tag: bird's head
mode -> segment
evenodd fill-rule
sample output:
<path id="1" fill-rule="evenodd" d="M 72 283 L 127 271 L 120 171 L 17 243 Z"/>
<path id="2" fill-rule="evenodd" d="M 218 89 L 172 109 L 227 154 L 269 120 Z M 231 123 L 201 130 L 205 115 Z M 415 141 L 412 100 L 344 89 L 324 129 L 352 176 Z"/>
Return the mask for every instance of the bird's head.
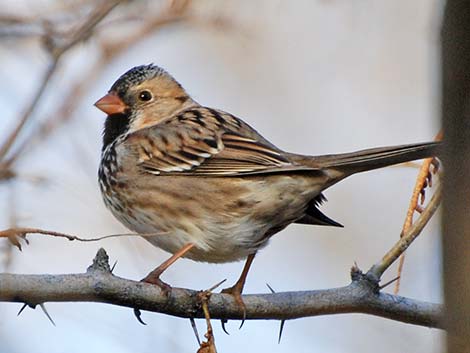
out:
<path id="1" fill-rule="evenodd" d="M 108 93 L 96 102 L 95 106 L 107 114 L 104 133 L 104 145 L 108 144 L 121 134 L 138 130 L 155 124 L 171 116 L 178 111 L 195 104 L 181 85 L 168 73 L 163 69 L 155 65 L 151 64 L 134 67 L 122 75 L 112 86 Z"/>

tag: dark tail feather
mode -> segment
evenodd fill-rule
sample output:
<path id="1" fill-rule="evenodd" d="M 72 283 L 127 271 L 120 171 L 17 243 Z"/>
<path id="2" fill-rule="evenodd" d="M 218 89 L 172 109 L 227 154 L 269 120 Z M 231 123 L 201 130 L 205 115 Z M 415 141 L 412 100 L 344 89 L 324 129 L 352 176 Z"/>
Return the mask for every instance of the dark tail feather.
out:
<path id="1" fill-rule="evenodd" d="M 385 147 L 370 149 L 349 153 L 318 157 L 315 161 L 322 169 L 326 169 L 330 168 L 339 170 L 347 175 L 389 166 L 414 160 L 432 157 L 439 154 L 441 147 L 441 142 L 424 143 Z"/>
<path id="2" fill-rule="evenodd" d="M 315 208 L 310 210 L 310 213 L 306 214 L 301 218 L 294 222 L 295 223 L 300 224 L 319 225 L 339 227 L 343 228 L 344 226 L 330 218 L 323 213 L 316 207 Z"/>
<path id="3" fill-rule="evenodd" d="M 324 185 L 324 189 L 344 178 L 352 174 L 384 167 L 409 161 L 431 157 L 438 155 L 441 148 L 441 142 L 432 142 L 428 143 L 423 143 L 370 149 L 349 153 L 305 158 L 302 162 L 310 164 L 315 168 L 327 171 L 331 171 L 331 179 L 328 183 Z M 298 219 L 295 223 L 306 224 L 324 225 L 342 227 L 342 225 L 323 214 L 318 208 L 321 203 L 326 200 L 322 193 L 310 202 L 302 218 Z"/>
<path id="4" fill-rule="evenodd" d="M 322 194 L 320 194 L 312 200 L 311 200 L 307 208 L 303 217 L 294 222 L 300 224 L 322 225 L 327 226 L 343 227 L 343 225 L 335 221 L 324 214 L 318 208 L 322 203 L 326 201 L 326 197 Z"/>

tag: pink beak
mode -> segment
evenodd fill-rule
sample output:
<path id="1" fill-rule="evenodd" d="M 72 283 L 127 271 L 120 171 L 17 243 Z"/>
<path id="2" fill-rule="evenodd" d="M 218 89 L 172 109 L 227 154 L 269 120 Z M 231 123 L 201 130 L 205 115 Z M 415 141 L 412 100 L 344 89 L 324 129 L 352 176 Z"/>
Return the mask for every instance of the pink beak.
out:
<path id="1" fill-rule="evenodd" d="M 122 113 L 128 108 L 126 104 L 118 97 L 116 93 L 110 92 L 97 101 L 94 105 L 99 109 L 105 113 L 109 115 L 115 114 Z"/>

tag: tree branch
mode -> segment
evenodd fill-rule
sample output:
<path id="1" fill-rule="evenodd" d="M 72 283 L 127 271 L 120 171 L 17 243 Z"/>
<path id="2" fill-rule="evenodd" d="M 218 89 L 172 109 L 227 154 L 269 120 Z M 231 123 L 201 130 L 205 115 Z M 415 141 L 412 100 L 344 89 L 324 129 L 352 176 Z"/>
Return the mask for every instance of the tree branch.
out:
<path id="1" fill-rule="evenodd" d="M 376 264 L 369 270 L 368 274 L 372 276 L 376 279 L 380 279 L 382 275 L 404 252 L 419 235 L 429 221 L 437 210 L 440 204 L 442 196 L 441 186 L 438 186 L 429 203 L 423 211 L 418 219 L 402 236 L 399 240 L 384 256 L 381 261 Z"/>
<path id="2" fill-rule="evenodd" d="M 31 101 L 27 105 L 13 130 L 8 136 L 5 141 L 0 147 L 0 161 L 2 161 L 8 153 L 17 139 L 19 134 L 23 129 L 37 107 L 45 91 L 56 71 L 60 60 L 63 54 L 80 42 L 86 39 L 95 26 L 105 17 L 109 14 L 113 8 L 117 6 L 123 0 L 114 0 L 105 2 L 97 7 L 91 15 L 76 31 L 71 34 L 71 37 L 67 40 L 62 39 L 63 43 L 58 44 L 54 38 L 46 36 L 44 38 L 44 43 L 49 50 L 51 56 L 51 60 L 46 71 L 41 80 L 38 88 Z M 9 165 L 5 167 L 8 169 Z"/>
<path id="3" fill-rule="evenodd" d="M 124 279 L 113 275 L 109 268 L 106 252 L 100 248 L 94 261 L 85 274 L 45 275 L 0 274 L 0 301 L 27 303 L 33 307 L 45 302 L 99 302 L 156 312 L 184 318 L 203 318 L 204 316 L 197 291 L 179 288 L 173 288 L 168 298 L 158 286 Z M 243 299 L 246 306 L 246 320 L 265 319 L 282 320 L 332 314 L 357 313 L 369 314 L 416 325 L 438 328 L 442 328 L 441 318 L 443 310 L 441 305 L 379 292 L 378 284 L 356 268 L 351 271 L 352 283 L 348 286 L 332 289 L 292 292 L 280 292 L 272 294 L 260 294 L 244 295 Z M 238 320 L 243 317 L 240 308 L 230 295 L 213 293 L 208 304 L 211 318 L 216 319 Z"/>

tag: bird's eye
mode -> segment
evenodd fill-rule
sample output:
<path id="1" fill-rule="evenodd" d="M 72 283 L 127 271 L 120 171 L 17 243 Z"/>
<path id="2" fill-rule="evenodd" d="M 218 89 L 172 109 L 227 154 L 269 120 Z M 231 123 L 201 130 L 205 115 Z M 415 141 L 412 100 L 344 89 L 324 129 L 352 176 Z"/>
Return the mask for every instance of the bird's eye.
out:
<path id="1" fill-rule="evenodd" d="M 141 101 L 150 101 L 152 99 L 152 95 L 150 91 L 146 90 L 139 92 L 139 96 L 138 96 Z"/>

